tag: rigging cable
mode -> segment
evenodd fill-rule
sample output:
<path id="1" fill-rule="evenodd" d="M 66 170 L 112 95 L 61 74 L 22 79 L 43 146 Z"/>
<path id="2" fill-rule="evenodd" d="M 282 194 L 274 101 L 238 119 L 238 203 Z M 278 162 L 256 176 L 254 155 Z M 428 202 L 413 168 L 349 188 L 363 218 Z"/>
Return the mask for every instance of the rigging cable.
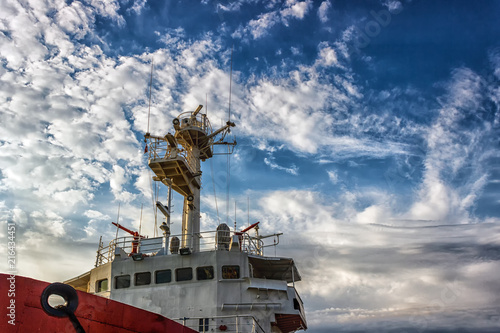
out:
<path id="1" fill-rule="evenodd" d="M 158 202 L 159 198 L 160 187 L 159 183 L 156 183 L 155 190 L 155 198 L 154 202 L 155 208 L 155 216 L 154 231 L 153 236 L 156 237 L 158 236 L 158 230 L 157 232 L 158 227 L 157 220 L 157 209 L 156 202 Z"/>
<path id="2" fill-rule="evenodd" d="M 226 195 L 226 224 L 228 224 L 229 218 L 229 208 L 230 194 L 229 196 L 230 190 L 230 166 L 231 162 L 230 157 L 230 148 L 228 144 L 227 163 L 226 178 L 227 182 Z"/>
<path id="3" fill-rule="evenodd" d="M 231 54 L 230 71 L 230 83 L 229 100 L 229 106 L 228 111 L 229 109 L 229 115 L 228 120 L 231 121 L 231 103 L 232 85 L 232 75 L 233 61 L 233 57 L 234 43 L 231 50 Z"/>
<path id="4" fill-rule="evenodd" d="M 139 232 L 138 231 L 139 235 L 141 235 L 142 223 L 142 217 L 143 209 L 143 205 L 141 202 L 141 210 L 140 217 Z"/>
<path id="5" fill-rule="evenodd" d="M 151 194 L 154 216 L 154 231 L 153 236 L 156 237 L 157 233 L 157 208 L 155 202 L 155 196 L 157 199 L 157 195 L 153 193 L 156 192 L 156 187 L 155 185 L 155 190 L 153 192 L 153 183 L 151 173 L 151 169 L 149 169 L 149 175 Z M 154 64 L 154 58 L 152 58 L 151 61 L 150 82 L 149 87 L 149 100 L 148 113 L 147 130 L 146 134 L 149 134 L 150 126 L 151 101 L 152 99 L 152 84 Z M 142 218 L 142 205 L 141 207 L 141 220 Z M 145 150 L 147 153 L 147 142 L 146 145 L 146 150 Z"/>
<path id="6" fill-rule="evenodd" d="M 217 214 L 218 223 L 220 224 L 220 217 L 218 207 L 217 197 L 216 194 L 216 190 L 215 186 L 216 186 L 214 178 L 214 174 L 213 161 L 214 160 L 210 159 L 211 173 L 213 188 L 215 201 L 215 205 Z"/>
<path id="7" fill-rule="evenodd" d="M 153 207 L 154 217 L 154 232 L 153 236 L 156 237 L 157 217 L 157 208 L 155 202 L 155 198 L 156 186 L 153 185 L 153 179 L 151 173 L 151 169 L 148 170 L 149 174 L 149 177 L 151 194 L 151 198 Z"/>
<path id="8" fill-rule="evenodd" d="M 150 117 L 151 105 L 152 87 L 153 69 L 154 63 L 154 59 L 152 59 L 151 66 L 150 79 L 149 100 L 148 117 L 147 128 L 147 132 L 145 133 L 149 133 L 150 125 Z"/>
<path id="9" fill-rule="evenodd" d="M 213 163 L 213 159 L 210 159 L 211 175 L 213 188 L 214 194 L 215 204 L 218 222 L 220 225 L 220 217 L 219 213 L 218 206 L 216 191 L 216 185 L 214 177 L 214 170 Z M 205 117 L 209 116 L 208 115 L 208 94 L 206 94 L 205 114 Z"/>
<path id="10" fill-rule="evenodd" d="M 230 147 L 228 144 L 227 163 L 227 175 L 226 204 L 226 224 L 230 223 L 229 222 L 229 204 L 230 182 Z M 228 122 L 230 122 L 231 118 L 231 108 L 232 86 L 232 73 L 233 61 L 233 57 L 234 43 L 231 50 L 230 75 L 230 88 L 229 95 L 228 116 Z"/>
<path id="11" fill-rule="evenodd" d="M 118 238 L 119 224 L 120 208 L 120 202 L 119 204 L 117 216 L 117 223 L 116 221 L 117 226 L 115 240 L 115 246 L 116 248 L 117 238 Z"/>

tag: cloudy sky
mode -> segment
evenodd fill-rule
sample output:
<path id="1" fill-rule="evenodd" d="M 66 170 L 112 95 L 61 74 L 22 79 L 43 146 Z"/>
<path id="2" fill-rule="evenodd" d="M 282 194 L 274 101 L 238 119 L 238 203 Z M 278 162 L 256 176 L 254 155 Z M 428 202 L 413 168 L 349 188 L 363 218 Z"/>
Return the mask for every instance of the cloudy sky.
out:
<path id="1" fill-rule="evenodd" d="M 228 119 L 231 51 L 234 47 L 231 118 L 238 126 L 232 132 L 239 144 L 230 160 L 229 200 L 226 156 L 218 156 L 203 165 L 202 228 L 213 228 L 221 221 L 233 224 L 236 204 L 236 221 L 241 225 L 261 220 L 261 232 L 285 232 L 278 254 L 295 258 L 303 279 L 297 286 L 305 303 L 311 333 L 342 332 L 496 332 L 500 326 L 500 147 L 500 44 L 500 1 L 384 0 L 240 0 L 236 1 L 56 0 L 2 0 L 0 8 L 0 221 L 17 223 L 18 274 L 48 281 L 63 280 L 92 269 L 100 235 L 107 241 L 114 237 L 114 222 L 120 205 L 120 223 L 138 229 L 143 204 L 142 231 L 154 236 L 151 177 L 146 166 L 143 137 L 147 129 L 149 74 L 154 61 L 150 129 L 154 135 L 172 131 L 171 118 L 200 104 L 208 106 L 208 114 L 215 128 Z M 180 232 L 181 197 L 174 197 L 174 232 Z M 0 250 L 6 254 L 6 227 L 2 227 Z M 8 270 L 3 259 L 0 270 Z"/>

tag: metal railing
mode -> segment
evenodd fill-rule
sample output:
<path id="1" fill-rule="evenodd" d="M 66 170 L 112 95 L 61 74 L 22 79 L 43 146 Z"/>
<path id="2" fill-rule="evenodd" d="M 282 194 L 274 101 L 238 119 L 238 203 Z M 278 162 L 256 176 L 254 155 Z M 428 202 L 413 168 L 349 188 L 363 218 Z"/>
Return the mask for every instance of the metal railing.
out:
<path id="1" fill-rule="evenodd" d="M 118 247 L 128 255 L 132 254 L 133 246 L 133 242 L 138 243 L 137 248 L 137 252 L 147 256 L 154 256 L 159 252 L 163 253 L 164 249 L 164 237 L 138 239 L 137 237 L 129 236 L 125 236 L 110 241 L 108 246 L 100 245 L 97 252 L 96 267 L 105 264 L 114 260 L 115 250 Z M 263 256 L 265 247 L 278 245 L 277 244 L 265 245 L 263 241 L 246 233 L 239 233 L 229 232 L 230 240 L 234 234 L 238 236 L 240 251 L 255 255 Z M 194 237 L 198 237 L 200 240 L 199 252 L 205 252 L 217 250 L 229 250 L 229 242 L 222 243 L 216 241 L 217 232 L 221 233 L 223 231 L 209 231 L 189 236 Z M 170 241 L 174 236 L 182 240 L 183 234 L 169 236 Z M 166 254 L 171 254 L 168 248 Z"/>
<path id="2" fill-rule="evenodd" d="M 180 120 L 180 128 L 183 129 L 183 127 L 192 126 L 197 127 L 201 129 L 206 133 L 209 135 L 213 132 L 212 129 L 211 125 L 208 119 L 205 114 L 198 113 L 194 115 L 193 116 L 194 112 L 189 111 L 187 112 L 183 112 L 176 118 Z"/>
<path id="3" fill-rule="evenodd" d="M 243 233 L 240 237 L 239 239 L 242 251 L 252 254 L 258 255 L 262 256 L 263 254 L 264 245 L 263 241 L 254 237 L 252 237 L 247 233 Z"/>
<path id="4" fill-rule="evenodd" d="M 170 159 L 174 160 L 180 157 L 185 161 L 187 166 L 192 173 L 196 173 L 196 161 L 191 154 L 189 154 L 186 150 L 175 147 L 171 147 L 168 142 L 163 139 L 155 137 L 149 137 L 149 160 L 151 161 L 159 159 Z"/>
<path id="5" fill-rule="evenodd" d="M 182 318 L 178 319 L 179 322 L 188 327 L 202 333 L 209 332 L 217 332 L 222 331 L 230 333 L 266 333 L 257 320 L 251 315 L 235 315 L 231 316 L 200 317 Z"/>

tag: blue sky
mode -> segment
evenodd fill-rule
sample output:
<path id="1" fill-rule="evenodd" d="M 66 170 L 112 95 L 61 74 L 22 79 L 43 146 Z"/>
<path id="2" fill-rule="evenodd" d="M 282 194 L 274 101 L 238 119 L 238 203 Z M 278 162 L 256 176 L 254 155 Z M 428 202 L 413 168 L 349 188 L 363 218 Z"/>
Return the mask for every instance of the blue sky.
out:
<path id="1" fill-rule="evenodd" d="M 285 232 L 279 255 L 295 257 L 304 280 L 298 286 L 306 307 L 311 332 L 494 332 L 499 328 L 500 188 L 500 47 L 499 2 L 396 0 L 319 1 L 279 0 L 201 1 L 6 1 L 0 7 L 0 219 L 17 223 L 18 271 L 22 275 L 50 281 L 63 280 L 92 268 L 99 235 L 112 239 L 119 204 L 121 222 L 138 229 L 141 207 L 144 203 L 143 231 L 153 236 L 150 177 L 145 163 L 143 136 L 147 129 L 149 73 L 154 60 L 150 132 L 160 134 L 172 131 L 171 118 L 208 101 L 208 114 L 214 127 L 227 120 L 232 48 L 233 64 L 231 118 L 237 125 L 232 133 L 239 144 L 231 158 L 229 208 L 227 198 L 226 156 L 219 156 L 203 164 L 202 228 L 214 228 L 220 221 L 233 223 L 235 202 L 238 225 L 246 225 L 248 208 L 251 221 L 259 221 L 267 232 Z M 174 219 L 174 233 L 180 230 L 180 215 Z M 181 197 L 174 198 L 174 210 L 180 211 Z M 6 240 L 6 227 L 0 233 Z M 6 241 L 0 244 L 5 253 Z"/>

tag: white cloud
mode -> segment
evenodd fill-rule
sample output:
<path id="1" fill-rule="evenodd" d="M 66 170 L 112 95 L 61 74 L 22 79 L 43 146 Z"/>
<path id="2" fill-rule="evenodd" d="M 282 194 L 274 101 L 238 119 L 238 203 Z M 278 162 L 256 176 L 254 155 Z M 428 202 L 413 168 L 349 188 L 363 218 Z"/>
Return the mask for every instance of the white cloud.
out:
<path id="1" fill-rule="evenodd" d="M 125 24 L 125 20 L 118 12 L 120 8 L 119 0 L 109 0 L 105 1 L 95 0 L 86 0 L 91 6 L 95 8 L 98 14 L 104 17 L 109 17 L 120 26 L 122 26 Z"/>
<path id="2" fill-rule="evenodd" d="M 338 177 L 338 173 L 334 170 L 328 170 L 327 172 L 330 182 L 334 184 L 337 184 L 339 180 Z M 320 162 L 321 164 L 321 161 Z"/>
<path id="3" fill-rule="evenodd" d="M 80 207 L 84 206 L 106 211 L 107 207 L 94 198 L 102 185 L 109 183 L 119 200 L 130 201 L 133 196 L 128 190 L 130 181 L 117 169 L 111 172 L 111 164 L 120 161 L 129 168 L 128 172 L 133 175 L 141 163 L 142 150 L 126 114 L 130 110 L 129 105 L 143 98 L 148 79 L 148 64 L 134 57 L 110 58 L 104 55 L 99 46 L 87 47 L 78 41 L 92 33 L 96 15 L 102 15 L 120 23 L 117 2 L 95 3 L 99 10 L 94 10 L 84 3 L 76 2 L 67 5 L 63 2 L 33 2 L 22 6 L 17 2 L 2 2 L 0 13 L 4 31 L 0 45 L 0 57 L 2 64 L 0 75 L 1 99 L 0 110 L 1 170 L 0 189 L 5 207 L 15 207 L 2 213 L 2 219 L 12 220 L 22 227 L 19 236 L 21 263 L 20 272 L 33 276 L 33 271 L 37 271 L 40 278 L 55 277 L 57 270 L 50 272 L 51 266 L 39 267 L 33 254 L 55 237 L 72 240 L 93 236 L 95 231 L 105 231 L 96 221 L 104 219 L 107 215 L 99 217 L 83 211 Z M 73 267 L 75 273 L 82 268 L 79 263 Z"/>
<path id="4" fill-rule="evenodd" d="M 259 15 L 258 19 L 249 21 L 248 25 L 245 30 L 250 32 L 254 40 L 262 37 L 266 35 L 268 29 L 269 29 L 279 22 L 279 17 L 277 12 L 270 12 Z"/>
<path id="5" fill-rule="evenodd" d="M 295 165 L 289 166 L 291 167 L 286 167 L 279 165 L 275 162 L 273 161 L 275 160 L 271 155 L 270 157 L 264 158 L 264 163 L 269 166 L 273 169 L 282 170 L 293 175 L 298 175 L 298 167 Z"/>
<path id="6" fill-rule="evenodd" d="M 328 20 L 328 11 L 331 6 L 331 2 L 328 0 L 322 2 L 318 9 L 318 16 L 320 20 L 322 23 L 326 23 Z"/>
<path id="7" fill-rule="evenodd" d="M 339 63 L 336 51 L 331 47 L 326 44 L 328 43 L 321 43 L 319 47 L 319 56 L 316 62 L 316 63 L 320 65 L 325 66 L 339 65 Z"/>
<path id="8" fill-rule="evenodd" d="M 484 126 L 484 121 L 478 125 L 473 122 L 469 122 L 467 127 L 463 126 L 463 119 L 470 116 L 481 118 L 482 110 L 481 104 L 484 98 L 484 92 L 481 78 L 475 73 L 468 69 L 463 68 L 455 71 L 452 79 L 448 86 L 448 93 L 442 100 L 442 104 L 434 124 L 430 127 L 426 136 L 428 147 L 425 163 L 425 172 L 419 195 L 419 199 L 410 210 L 410 214 L 413 218 L 422 219 L 449 220 L 458 223 L 464 223 L 469 221 L 470 217 L 469 213 L 481 191 L 487 183 L 481 160 L 491 154 L 489 146 L 484 147 L 481 142 L 487 137 L 493 134 L 492 127 Z M 453 181 L 465 168 L 472 171 L 467 173 L 469 181 L 457 186 L 453 186 Z"/>
<path id="9" fill-rule="evenodd" d="M 65 223 L 63 218 L 54 212 L 50 211 L 41 212 L 39 211 L 35 211 L 30 214 L 30 218 L 33 222 L 36 227 L 41 231 L 55 237 L 63 237 L 66 233 L 64 229 Z"/>
<path id="10" fill-rule="evenodd" d="M 245 26 L 241 26 L 232 34 L 233 38 L 242 38 L 246 41 L 249 35 L 251 35 L 252 39 L 258 39 L 267 35 L 272 27 L 280 23 L 286 26 L 289 26 L 289 19 L 302 20 L 312 6 L 312 1 L 308 0 L 304 1 L 292 0 L 286 0 L 281 9 L 274 10 L 264 13 L 258 15 L 257 19 L 251 19 Z"/>
<path id="11" fill-rule="evenodd" d="M 300 53 L 300 49 L 297 47 L 293 47 L 293 45 L 290 49 L 293 55 L 299 55 Z"/>
<path id="12" fill-rule="evenodd" d="M 497 49 L 489 54 L 490 61 L 492 65 L 494 73 L 497 78 L 500 78 L 500 49 Z"/>
<path id="13" fill-rule="evenodd" d="M 293 190 L 291 191 L 275 191 L 261 197 L 258 202 L 261 210 L 257 215 L 260 215 L 259 220 L 263 220 L 264 228 L 270 231 L 272 230 L 281 231 L 285 230 L 289 233 L 300 231 L 316 230 L 321 229 L 327 231 L 334 231 L 336 226 L 332 218 L 336 209 L 331 206 L 321 204 L 325 202 L 317 192 Z"/>
<path id="14" fill-rule="evenodd" d="M 238 11 L 240 10 L 242 5 L 246 2 L 251 2 L 253 1 L 240 0 L 238 1 L 231 1 L 226 4 L 218 3 L 216 5 L 217 11 L 221 10 L 225 12 Z"/>
<path id="15" fill-rule="evenodd" d="M 131 10 L 138 14 L 140 14 L 143 8 L 146 6 L 147 0 L 134 0 L 133 3 L 132 8 L 131 6 L 129 10 Z"/>
<path id="16" fill-rule="evenodd" d="M 287 25 L 287 18 L 292 17 L 298 19 L 303 19 L 307 13 L 312 4 L 311 0 L 302 1 L 294 0 L 286 0 L 285 8 L 280 11 L 281 16 L 285 25 Z"/>
<path id="17" fill-rule="evenodd" d="M 185 35 L 185 30 L 181 27 L 174 29 L 170 29 L 163 35 L 159 33 L 157 34 L 161 37 L 160 38 L 159 40 L 165 44 L 165 45 L 173 47 L 177 47 L 178 43 L 183 43 L 180 41 Z"/>
<path id="18" fill-rule="evenodd" d="M 93 219 L 100 220 L 104 220 L 109 218 L 109 216 L 105 215 L 101 212 L 93 210 L 86 210 L 84 213 L 85 216 L 90 218 Z"/>
<path id="19" fill-rule="evenodd" d="M 387 7 L 390 12 L 398 13 L 402 10 L 403 6 L 401 2 L 402 1 L 394 0 L 385 0 L 383 3 L 383 5 Z"/>
<path id="20" fill-rule="evenodd" d="M 86 36 L 91 30 L 91 26 L 94 20 L 94 17 L 90 8 L 83 5 L 81 2 L 75 1 L 69 5 L 59 8 L 55 17 L 57 24 L 62 28 L 64 32 L 74 35 L 78 40 Z"/>
<path id="21" fill-rule="evenodd" d="M 128 202 L 134 199 L 133 194 L 123 189 L 123 186 L 128 183 L 128 177 L 125 169 L 117 165 L 113 165 L 113 172 L 110 177 L 110 187 L 114 195 L 119 201 Z"/>
<path id="22" fill-rule="evenodd" d="M 373 205 L 368 207 L 361 212 L 356 215 L 355 220 L 360 223 L 384 223 L 391 217 L 387 208 L 382 206 L 377 205 Z"/>
<path id="23" fill-rule="evenodd" d="M 498 265 L 495 258 L 495 250 L 488 256 L 486 248 L 497 247 L 489 242 L 488 237 L 499 228 L 498 221 L 490 224 L 461 226 L 440 225 L 441 222 L 395 220 L 390 208 L 382 204 L 386 199 L 376 199 L 385 195 L 378 193 L 369 194 L 377 203 L 359 211 L 355 201 L 329 198 L 311 191 L 274 191 L 259 199 L 259 209 L 251 212 L 264 222 L 263 228 L 279 231 L 287 230 L 280 242 L 283 252 L 294 258 L 302 275 L 303 281 L 296 286 L 306 302 L 316 301 L 320 310 L 308 309 L 308 322 L 315 327 L 323 326 L 326 330 L 338 327 L 373 327 L 380 324 L 379 330 L 384 331 L 392 324 L 401 325 L 401 317 L 419 320 L 433 318 L 444 325 L 449 323 L 446 318 L 460 318 L 461 309 L 490 309 L 498 298 L 489 293 L 489 288 L 498 289 L 498 284 L 494 282 L 491 273 Z M 351 220 L 341 215 L 346 211 L 352 211 Z M 359 199 L 367 193 L 361 188 L 356 195 Z M 455 238 L 449 239 L 450 231 L 454 234 Z M 258 198 L 263 194 L 253 193 Z M 373 224 L 383 222 L 385 226 Z M 476 261 L 478 256 L 484 259 Z M 483 248 L 480 244 L 488 244 Z"/>

